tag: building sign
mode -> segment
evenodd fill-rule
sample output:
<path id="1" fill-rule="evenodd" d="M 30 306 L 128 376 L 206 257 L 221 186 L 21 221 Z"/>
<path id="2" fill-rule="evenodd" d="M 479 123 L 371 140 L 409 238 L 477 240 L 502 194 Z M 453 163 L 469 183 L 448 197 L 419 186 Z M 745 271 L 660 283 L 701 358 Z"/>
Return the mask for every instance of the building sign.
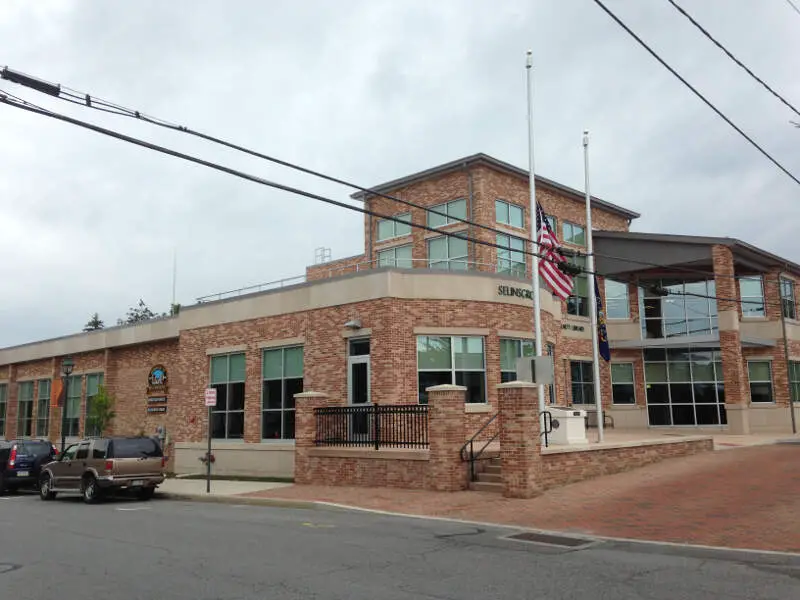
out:
<path id="1" fill-rule="evenodd" d="M 167 382 L 168 384 L 167 369 L 162 365 L 155 365 L 150 371 L 148 378 L 147 395 L 162 394 L 166 394 L 168 389 Z"/>
<path id="2" fill-rule="evenodd" d="M 147 413 L 151 414 L 154 413 L 162 413 L 162 414 L 167 412 L 167 408 L 166 404 L 162 405 L 148 405 L 147 408 Z"/>
<path id="3" fill-rule="evenodd" d="M 562 324 L 562 329 L 565 330 L 580 331 L 584 331 L 585 327 L 582 325 L 576 325 L 565 323 L 566 324 Z"/>
<path id="4" fill-rule="evenodd" d="M 525 299 L 532 299 L 532 290 L 528 289 L 515 287 L 504 285 L 500 285 L 498 288 L 498 296 L 504 296 L 517 297 Z"/>

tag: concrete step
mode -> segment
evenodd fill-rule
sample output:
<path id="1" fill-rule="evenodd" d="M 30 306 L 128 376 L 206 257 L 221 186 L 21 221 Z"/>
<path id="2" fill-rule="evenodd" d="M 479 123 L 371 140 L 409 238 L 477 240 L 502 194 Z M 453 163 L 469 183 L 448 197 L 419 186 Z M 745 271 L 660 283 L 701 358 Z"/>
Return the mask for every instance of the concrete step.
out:
<path id="1" fill-rule="evenodd" d="M 473 491 L 479 491 L 490 492 L 503 493 L 503 485 L 499 483 L 476 481 L 474 482 L 470 482 L 469 488 Z"/>
<path id="2" fill-rule="evenodd" d="M 488 464 L 481 473 L 492 474 L 500 474 L 501 472 L 501 467 L 502 466 L 493 464 Z"/>
<path id="3" fill-rule="evenodd" d="M 485 472 L 477 474 L 477 479 L 479 482 L 502 483 L 502 475 L 499 473 L 488 473 Z"/>

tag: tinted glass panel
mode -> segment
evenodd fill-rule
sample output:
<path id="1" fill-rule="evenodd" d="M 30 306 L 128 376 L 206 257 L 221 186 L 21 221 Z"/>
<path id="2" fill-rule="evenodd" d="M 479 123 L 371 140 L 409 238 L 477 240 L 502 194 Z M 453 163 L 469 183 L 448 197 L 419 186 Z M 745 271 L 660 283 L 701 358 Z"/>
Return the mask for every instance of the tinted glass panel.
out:
<path id="1" fill-rule="evenodd" d="M 467 387 L 466 398 L 466 403 L 483 403 L 486 401 L 485 388 L 485 378 L 483 372 L 476 372 L 460 371 L 455 373 L 456 380 L 456 384 Z"/>
<path id="2" fill-rule="evenodd" d="M 451 350 L 449 337 L 427 336 L 420 336 L 417 338 L 418 358 L 418 367 L 420 370 L 433 369 L 451 369 Z"/>
<path id="3" fill-rule="evenodd" d="M 423 404 L 427 404 L 428 395 L 426 389 L 437 385 L 452 384 L 452 376 L 451 371 L 422 371 L 418 373 L 418 385 L 419 403 Z"/>
<path id="4" fill-rule="evenodd" d="M 268 380 L 263 382 L 263 405 L 265 409 L 278 409 L 282 407 L 282 380 L 279 379 L 275 380 Z"/>
<path id="5" fill-rule="evenodd" d="M 695 425 L 694 407 L 691 405 L 672 405 L 672 409 L 673 425 Z"/>
<path id="6" fill-rule="evenodd" d="M 111 440 L 111 451 L 110 453 L 112 458 L 138 458 L 143 456 L 148 457 L 160 457 L 163 455 L 161 447 L 154 439 L 148 438 L 119 438 Z"/>
<path id="7" fill-rule="evenodd" d="M 242 381 L 241 383 L 233 383 L 229 385 L 230 395 L 228 406 L 228 410 L 234 411 L 236 410 L 244 410 L 245 394 L 245 385 Z"/>

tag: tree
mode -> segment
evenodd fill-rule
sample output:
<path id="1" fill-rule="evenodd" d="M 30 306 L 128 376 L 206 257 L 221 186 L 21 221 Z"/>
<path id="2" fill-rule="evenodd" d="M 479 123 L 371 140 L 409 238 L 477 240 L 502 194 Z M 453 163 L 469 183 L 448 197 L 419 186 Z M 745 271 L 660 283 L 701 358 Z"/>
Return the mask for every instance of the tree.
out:
<path id="1" fill-rule="evenodd" d="M 115 398 L 108 391 L 104 385 L 100 385 L 97 394 L 91 398 L 87 411 L 86 432 L 92 432 L 99 436 L 103 436 L 116 415 L 114 410 Z"/>
<path id="2" fill-rule="evenodd" d="M 127 325 L 134 324 L 150 320 L 156 318 L 157 316 L 144 302 L 141 298 L 136 307 L 131 307 L 128 311 L 125 319 L 117 319 L 117 325 Z"/>
<path id="3" fill-rule="evenodd" d="M 104 328 L 104 323 L 99 317 L 99 313 L 95 312 L 87 323 L 82 330 L 85 332 L 99 330 Z"/>

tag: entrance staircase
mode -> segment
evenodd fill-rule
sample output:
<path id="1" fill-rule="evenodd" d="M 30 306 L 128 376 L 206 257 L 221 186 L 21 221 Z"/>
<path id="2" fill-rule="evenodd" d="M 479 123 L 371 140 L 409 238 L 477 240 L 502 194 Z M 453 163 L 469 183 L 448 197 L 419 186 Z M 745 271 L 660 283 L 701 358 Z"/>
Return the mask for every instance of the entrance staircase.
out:
<path id="1" fill-rule="evenodd" d="M 488 459 L 480 471 L 476 472 L 476 480 L 469 483 L 469 489 L 473 491 L 478 491 L 502 493 L 503 489 L 501 473 L 501 459 L 498 457 Z"/>

